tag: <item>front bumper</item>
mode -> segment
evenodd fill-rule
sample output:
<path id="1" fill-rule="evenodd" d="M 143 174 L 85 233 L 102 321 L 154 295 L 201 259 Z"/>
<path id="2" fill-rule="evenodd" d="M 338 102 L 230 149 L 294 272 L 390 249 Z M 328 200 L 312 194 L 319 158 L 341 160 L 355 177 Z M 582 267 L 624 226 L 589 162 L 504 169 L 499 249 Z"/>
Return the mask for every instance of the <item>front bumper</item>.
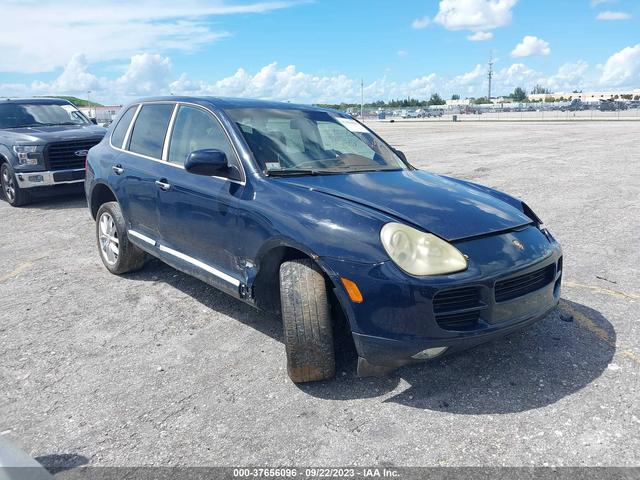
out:
<path id="1" fill-rule="evenodd" d="M 358 354 L 372 365 L 395 367 L 420 361 L 412 357 L 429 348 L 448 347 L 444 355 L 463 350 L 523 328 L 545 317 L 559 302 L 562 272 L 562 254 L 560 246 L 552 237 L 532 226 L 521 230 L 487 237 L 455 242 L 456 247 L 469 258 L 469 267 L 466 271 L 450 275 L 433 277 L 413 277 L 403 272 L 390 261 L 372 265 L 357 264 L 336 259 L 322 258 L 336 285 L 335 292 L 349 321 Z M 339 280 L 340 276 L 350 279 L 358 285 L 365 300 L 359 305 L 350 301 Z M 443 313 L 441 308 L 456 302 L 455 297 L 448 297 L 441 303 L 442 293 L 457 292 L 473 292 L 461 305 Z M 514 240 L 525 246 L 521 252 L 514 245 Z"/>
<path id="2" fill-rule="evenodd" d="M 85 168 L 80 169 L 74 169 L 47 171 L 27 172 L 16 172 L 16 177 L 19 187 L 23 189 L 60 185 L 80 183 L 84 182 L 85 174 Z"/>

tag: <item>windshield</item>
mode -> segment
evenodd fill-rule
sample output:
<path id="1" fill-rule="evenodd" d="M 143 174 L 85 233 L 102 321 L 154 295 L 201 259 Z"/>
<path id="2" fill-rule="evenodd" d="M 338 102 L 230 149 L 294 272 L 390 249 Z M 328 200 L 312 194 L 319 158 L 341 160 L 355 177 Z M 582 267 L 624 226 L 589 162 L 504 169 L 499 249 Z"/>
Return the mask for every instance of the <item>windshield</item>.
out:
<path id="1" fill-rule="evenodd" d="M 0 128 L 14 128 L 38 126 L 67 125 L 86 125 L 90 123 L 82 113 L 73 106 L 68 104 L 26 103 L 8 102 L 6 103 L 0 103 Z"/>
<path id="2" fill-rule="evenodd" d="M 407 167 L 393 151 L 377 137 L 353 119 L 321 111 L 294 109 L 252 109 L 227 109 L 226 113 L 236 122 L 256 159 L 267 172 L 272 175 L 303 174 L 323 174 L 406 169 Z"/>

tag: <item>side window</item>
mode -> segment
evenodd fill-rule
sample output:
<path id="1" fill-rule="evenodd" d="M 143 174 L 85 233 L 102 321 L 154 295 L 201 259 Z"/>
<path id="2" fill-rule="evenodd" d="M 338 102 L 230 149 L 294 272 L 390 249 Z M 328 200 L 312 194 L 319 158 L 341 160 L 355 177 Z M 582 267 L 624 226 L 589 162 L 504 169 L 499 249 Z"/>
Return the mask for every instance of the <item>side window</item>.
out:
<path id="1" fill-rule="evenodd" d="M 129 151 L 147 156 L 161 160 L 164 141 L 168 125 L 174 108 L 174 104 L 149 104 L 143 105 L 135 122 L 129 143 Z"/>
<path id="2" fill-rule="evenodd" d="M 222 151 L 226 154 L 229 164 L 238 166 L 239 162 L 233 149 L 219 122 L 208 113 L 200 108 L 185 106 L 180 106 L 174 125 L 170 140 L 168 161 L 182 166 L 191 152 L 203 149 L 217 149 Z"/>
<path id="3" fill-rule="evenodd" d="M 121 117 L 114 129 L 112 133 L 111 140 L 112 144 L 116 147 L 121 148 L 127 131 L 133 117 L 137 108 L 137 105 L 130 107 Z"/>

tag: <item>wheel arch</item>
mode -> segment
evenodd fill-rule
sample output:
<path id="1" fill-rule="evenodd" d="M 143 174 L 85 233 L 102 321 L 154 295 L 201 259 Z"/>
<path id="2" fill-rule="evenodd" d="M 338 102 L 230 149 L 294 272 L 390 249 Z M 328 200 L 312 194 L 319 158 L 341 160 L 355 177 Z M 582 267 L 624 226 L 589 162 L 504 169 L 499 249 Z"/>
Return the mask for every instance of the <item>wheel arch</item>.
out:
<path id="1" fill-rule="evenodd" d="M 109 186 L 104 183 L 100 182 L 95 185 L 91 191 L 91 194 L 89 200 L 89 205 L 92 218 L 95 219 L 98 211 L 101 206 L 105 203 L 112 201 L 118 202 L 117 197 L 113 191 Z"/>
<path id="2" fill-rule="evenodd" d="M 280 288 L 279 271 L 281 264 L 292 259 L 309 258 L 319 268 L 326 280 L 334 318 L 337 327 L 339 322 L 350 331 L 350 326 L 347 315 L 347 310 L 341 302 L 340 296 L 335 294 L 335 289 L 340 287 L 335 282 L 336 274 L 323 264 L 319 256 L 309 249 L 293 241 L 282 239 L 275 239 L 262 247 L 256 258 L 256 274 L 252 283 L 256 307 L 273 313 L 280 314 Z"/>

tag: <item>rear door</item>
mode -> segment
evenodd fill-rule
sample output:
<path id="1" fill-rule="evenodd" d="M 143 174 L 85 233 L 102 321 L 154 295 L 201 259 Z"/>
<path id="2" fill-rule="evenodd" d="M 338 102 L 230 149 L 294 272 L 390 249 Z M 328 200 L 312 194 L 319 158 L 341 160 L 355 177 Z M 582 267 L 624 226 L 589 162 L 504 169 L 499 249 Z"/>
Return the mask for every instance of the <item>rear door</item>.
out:
<path id="1" fill-rule="evenodd" d="M 222 287 L 237 292 L 242 275 L 243 269 L 236 255 L 242 240 L 238 232 L 238 210 L 244 202 L 242 196 L 244 189 L 244 173 L 235 150 L 218 119 L 209 111 L 193 105 L 179 105 L 165 149 L 166 164 L 162 166 L 164 174 L 159 178 L 168 184 L 159 194 L 159 215 L 161 250 L 190 264 L 193 268 L 206 273 L 212 281 Z M 235 172 L 233 179 L 198 175 L 186 171 L 183 166 L 190 152 L 202 149 L 217 149 L 225 152 L 229 164 Z"/>
<path id="2" fill-rule="evenodd" d="M 163 146 L 175 103 L 150 103 L 142 105 L 137 114 L 126 141 L 125 149 L 117 159 L 114 166 L 114 174 L 121 178 L 120 199 L 124 214 L 130 225 L 131 234 L 152 244 L 159 237 L 158 222 L 158 203 L 159 189 L 157 184 L 159 167 L 162 163 Z"/>

